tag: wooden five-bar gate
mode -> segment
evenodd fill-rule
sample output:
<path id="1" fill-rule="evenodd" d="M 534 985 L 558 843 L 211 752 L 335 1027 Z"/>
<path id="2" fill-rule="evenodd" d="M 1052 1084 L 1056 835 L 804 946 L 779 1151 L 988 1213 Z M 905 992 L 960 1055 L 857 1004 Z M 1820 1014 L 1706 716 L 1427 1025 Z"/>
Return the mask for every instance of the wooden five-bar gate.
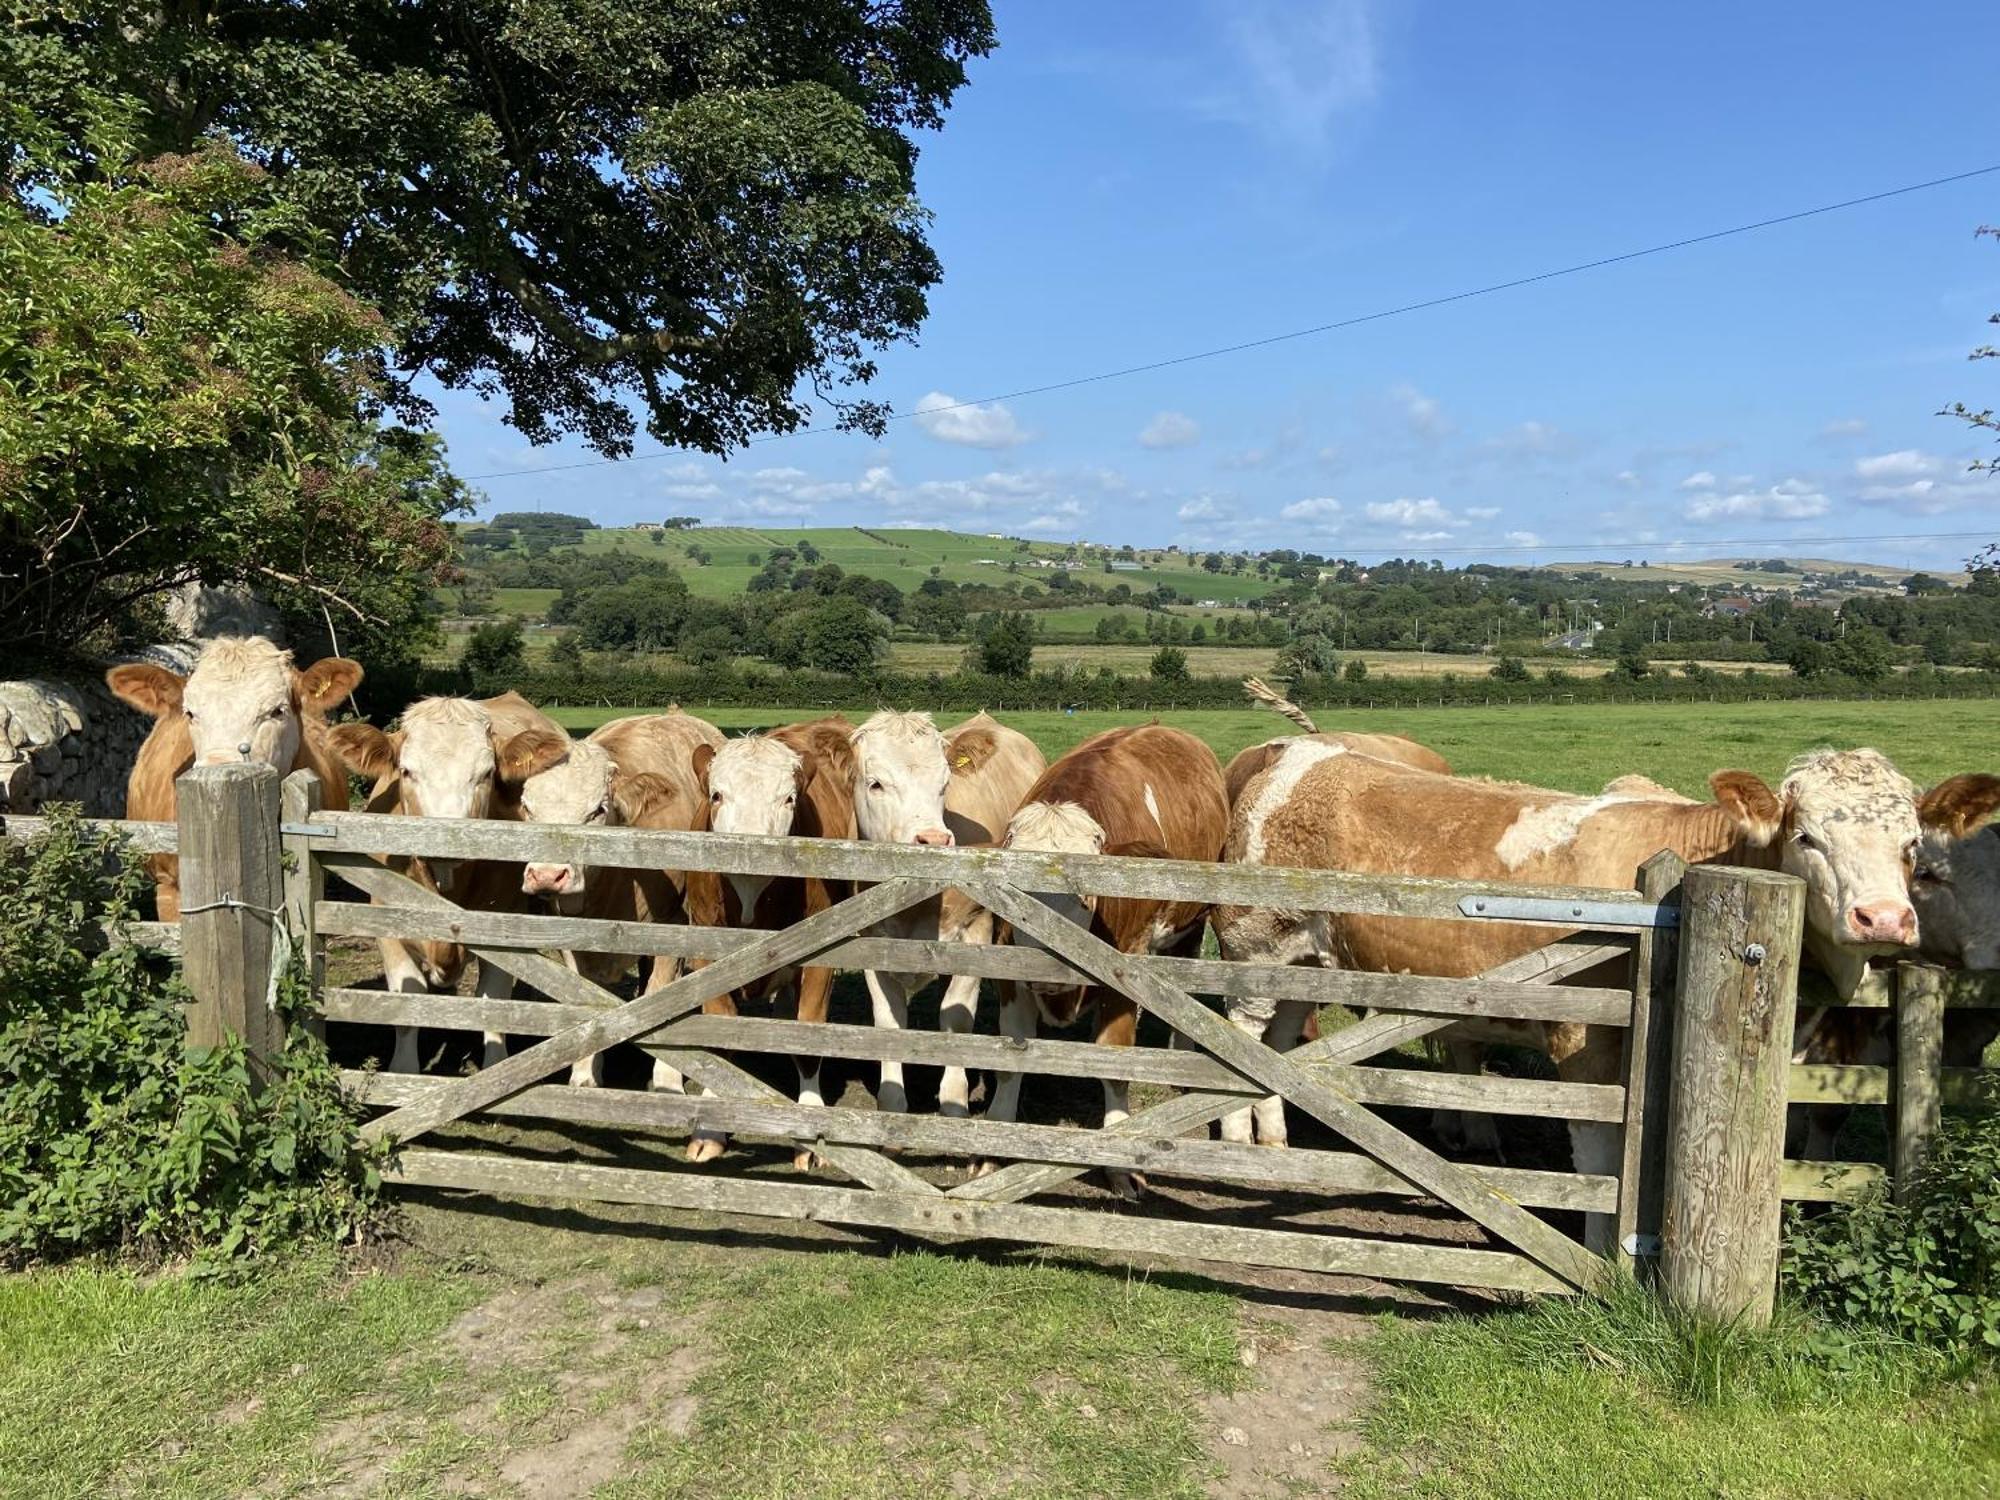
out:
<path id="1" fill-rule="evenodd" d="M 179 853 L 183 912 L 179 930 L 132 923 L 119 938 L 177 946 L 197 1002 L 191 1040 L 239 1032 L 255 1053 L 280 1046 L 275 970 L 303 961 L 325 1020 L 507 1033 L 540 1039 L 470 1076 L 346 1075 L 374 1115 L 365 1133 L 396 1143 L 390 1182 L 501 1195 L 634 1203 L 904 1231 L 1535 1292 L 1593 1288 L 1614 1259 L 1657 1256 L 1669 1292 L 1715 1311 L 1762 1316 L 1770 1306 L 1803 888 L 1787 876 L 1651 860 L 1634 890 L 1577 889 L 1107 857 L 373 815 L 324 809 L 312 775 L 228 765 L 181 778 L 179 824 L 113 824 L 138 851 Z M 1550 944 L 1474 978 L 1442 979 L 1120 954 L 1036 899 L 1063 892 L 1541 927 Z M 1102 986 L 1128 996 L 1169 1030 L 1173 1045 L 1133 1047 L 702 1014 L 704 1004 L 775 970 L 802 965 Z M 574 862 L 597 869 L 663 869 L 854 882 L 855 895 L 782 931 L 752 931 L 463 909 L 394 868 L 411 859 Z M 1180 1091 L 1104 1129 L 801 1105 L 744 1068 L 733 1054 L 779 1054 L 1138 1082 Z M 1376 1194 L 1441 1203 L 1483 1231 L 1483 1244 L 1217 1222 L 1215 1215 L 1126 1212 L 1053 1191 L 1097 1168 L 1341 1200 Z M 1401 1046 L 1474 1019 L 1572 1023 L 1622 1034 L 1623 1076 L 1610 1084 L 1456 1075 L 1398 1064 Z M 710 1132 L 810 1146 L 840 1182 L 742 1173 L 743 1152 L 710 1164 L 633 1167 L 507 1149 L 505 1132 L 453 1132 L 462 1121 L 572 1124 L 638 1133 Z M 1455 1162 L 1379 1111 L 1385 1106 L 1586 1122 L 1618 1132 L 1617 1171 L 1597 1174 Z M 333 936 L 456 942 L 547 1001 L 328 987 L 324 944 Z M 1040 945 L 988 947 L 876 936 L 882 920 L 955 887 Z M 1337 1003 L 1360 1019 L 1292 1051 L 1278 1053 L 1231 1024 L 1200 995 Z M 1207 1139 L 1210 1123 L 1271 1094 L 1325 1127 L 1339 1145 L 1280 1150 Z M 691 1085 L 687 1094 L 553 1084 L 576 1062 L 627 1042 L 672 1065 Z M 626 1002 L 551 953 L 658 955 L 691 962 L 677 979 Z M 1007 1164 L 983 1176 L 914 1170 L 924 1155 Z M 330 898 L 330 874 L 368 899 Z M 37 820 L 15 818 L 8 835 L 28 837 Z"/>

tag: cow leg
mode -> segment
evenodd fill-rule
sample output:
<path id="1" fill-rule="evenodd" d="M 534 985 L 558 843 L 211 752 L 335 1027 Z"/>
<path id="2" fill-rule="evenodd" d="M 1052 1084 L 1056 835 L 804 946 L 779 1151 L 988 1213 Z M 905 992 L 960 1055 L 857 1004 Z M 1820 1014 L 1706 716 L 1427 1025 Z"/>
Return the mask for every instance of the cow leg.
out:
<path id="1" fill-rule="evenodd" d="M 1022 1043 L 1033 1040 L 1036 1033 L 1038 1011 L 1035 1000 L 1025 984 L 1004 980 L 999 1020 L 1002 1034 L 1009 1040 Z M 1018 1072 L 996 1072 L 993 1093 L 986 1110 L 987 1119 L 1013 1123 L 1017 1118 L 1022 1075 Z M 972 1176 L 983 1176 L 997 1170 L 997 1164 L 989 1159 L 974 1164 Z"/>
<path id="2" fill-rule="evenodd" d="M 827 1019 L 835 971 L 825 968 L 808 968 L 801 972 L 797 981 L 797 1020 L 823 1025 Z M 823 1059 L 800 1056 L 796 1060 L 799 1076 L 799 1104 L 810 1107 L 824 1107 L 821 1076 Z M 825 1164 L 811 1146 L 801 1146 L 795 1151 L 794 1168 L 800 1171 L 808 1171 Z"/>
<path id="3" fill-rule="evenodd" d="M 421 968 L 408 947 L 400 943 L 384 942 L 380 950 L 384 968 L 385 988 L 394 993 L 426 993 L 428 987 Z M 414 1074 L 420 1072 L 419 1028 L 415 1026 L 396 1026 L 389 1072 L 403 1074 Z"/>
<path id="4" fill-rule="evenodd" d="M 1279 1002 L 1259 997 L 1228 997 L 1225 1001 L 1226 1014 L 1231 1023 L 1253 1040 L 1263 1042 L 1274 1023 Z M 1255 1138 L 1253 1105 L 1245 1104 L 1242 1108 L 1232 1111 L 1220 1120 L 1220 1133 L 1222 1141 L 1245 1145 L 1252 1144 Z"/>
<path id="5" fill-rule="evenodd" d="M 573 1062 L 568 1082 L 573 1087 L 600 1087 L 603 1081 L 603 1054 L 599 1052 Z M 580 960 L 575 952 L 565 950 L 561 955 L 563 961 L 572 973 L 582 974 Z M 483 979 L 487 967 L 482 959 L 481 974 Z"/>
<path id="6" fill-rule="evenodd" d="M 1264 1044 L 1277 1052 L 1288 1052 L 1299 1044 L 1301 1033 L 1314 1008 L 1309 1003 L 1300 1001 L 1278 1001 L 1274 1018 L 1264 1034 Z M 1258 1101 L 1253 1108 L 1257 1144 L 1282 1149 L 1289 1145 L 1283 1098 L 1275 1094 Z"/>
<path id="7" fill-rule="evenodd" d="M 640 992 L 640 998 L 644 998 L 671 983 L 680 976 L 681 967 L 678 958 L 657 954 L 651 959 L 647 978 Z M 681 1072 L 663 1059 L 655 1058 L 653 1062 L 650 1091 L 680 1094 L 685 1092 L 686 1082 Z"/>
<path id="8" fill-rule="evenodd" d="M 1138 1009 L 1136 1003 L 1115 991 L 1099 990 L 1097 996 L 1098 1023 L 1095 1040 L 1101 1046 L 1131 1047 L 1136 1041 Z M 1107 1078 L 1101 1081 L 1104 1093 L 1104 1127 L 1108 1128 L 1129 1118 L 1129 1080 Z M 1105 1173 L 1108 1184 L 1118 1197 L 1132 1201 L 1138 1200 L 1146 1189 L 1146 1182 L 1142 1174 L 1108 1167 Z"/>
<path id="9" fill-rule="evenodd" d="M 490 999 L 509 999 L 513 992 L 513 976 L 482 958 L 479 962 L 475 991 L 476 997 Z M 489 1068 L 505 1061 L 508 1054 L 506 1034 L 489 1030 L 483 1033 L 483 1047 L 482 1068 Z"/>
<path id="10" fill-rule="evenodd" d="M 698 1129 L 691 1135 L 687 1148 L 687 1158 L 690 1162 L 705 1163 L 720 1157 L 724 1153 L 727 1138 L 722 1132 Z M 736 1016 L 738 1012 L 734 994 L 725 994 L 703 1003 L 703 1013 L 712 1015 Z"/>
<path id="11" fill-rule="evenodd" d="M 1624 1034 L 1613 1028 L 1590 1027 L 1586 1029 L 1584 1045 L 1573 1053 L 1555 1059 L 1558 1077 L 1565 1082 L 1607 1084 L 1618 1081 L 1624 1052 Z M 1622 1170 L 1623 1128 L 1617 1124 L 1573 1120 L 1568 1123 L 1575 1172 L 1617 1177 Z M 1584 1215 L 1584 1247 L 1593 1254 L 1607 1255 L 1616 1251 L 1616 1215 L 1593 1213 Z"/>
<path id="12" fill-rule="evenodd" d="M 940 1003 L 940 1029 L 952 1035 L 970 1035 L 974 1029 L 981 981 L 978 975 L 953 975 L 948 981 Z M 970 1084 L 967 1069 L 957 1066 L 945 1066 L 940 1083 L 938 1112 L 941 1116 L 963 1118 L 969 1115 Z"/>
<path id="13" fill-rule="evenodd" d="M 864 976 L 871 1000 L 873 1026 L 879 1029 L 898 1030 L 907 1029 L 909 985 L 904 974 L 866 970 Z M 885 1059 L 881 1061 L 876 1101 L 877 1109 L 884 1112 L 907 1113 L 908 1102 L 902 1062 Z"/>
<path id="14" fill-rule="evenodd" d="M 1497 1123 L 1492 1115 L 1485 1112 L 1441 1109 L 1433 1112 L 1433 1128 L 1442 1144 L 1456 1151 L 1487 1156 L 1497 1161 L 1503 1158 Z M 1478 1040 L 1447 1035 L 1440 1043 L 1451 1071 L 1460 1076 L 1479 1077 L 1484 1072 L 1485 1044 Z"/>

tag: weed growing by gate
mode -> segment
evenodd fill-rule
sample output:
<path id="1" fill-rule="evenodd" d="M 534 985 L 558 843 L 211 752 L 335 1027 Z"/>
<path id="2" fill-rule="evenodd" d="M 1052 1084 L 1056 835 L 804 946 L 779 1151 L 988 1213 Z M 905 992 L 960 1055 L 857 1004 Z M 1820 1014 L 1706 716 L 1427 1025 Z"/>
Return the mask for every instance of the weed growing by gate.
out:
<path id="1" fill-rule="evenodd" d="M 192 1253 L 212 1262 L 292 1244 L 336 1239 L 356 1233 L 372 1208 L 377 1168 L 356 1142 L 357 1114 L 341 1097 L 336 1072 L 319 1044 L 298 1028 L 258 1088 L 240 1044 L 194 1050 L 185 1048 L 185 991 L 168 961 L 156 952 L 102 942 L 101 925 L 129 921 L 147 880 L 138 863 L 61 807 L 46 832 L 25 846 L 0 846 L 0 1264 L 15 1265 L 96 1250 L 129 1249 L 152 1255 Z"/>
<path id="2" fill-rule="evenodd" d="M 1791 1295 L 1839 1323 L 1876 1329 L 1957 1355 L 2000 1353 L 2000 1117 L 1984 1115 L 1946 1122 L 1932 1154 L 1902 1204 L 1881 1196 L 1810 1217 L 1795 1209 L 1788 1222 L 1783 1275 Z"/>

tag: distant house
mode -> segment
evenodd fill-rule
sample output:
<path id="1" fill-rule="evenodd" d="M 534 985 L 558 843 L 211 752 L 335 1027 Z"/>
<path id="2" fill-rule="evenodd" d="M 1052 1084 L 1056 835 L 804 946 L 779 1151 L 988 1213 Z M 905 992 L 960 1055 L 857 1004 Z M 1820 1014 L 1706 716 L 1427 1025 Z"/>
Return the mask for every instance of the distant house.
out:
<path id="1" fill-rule="evenodd" d="M 1755 612 L 1758 607 L 1758 601 L 1745 596 L 1732 596 L 1712 601 L 1703 612 L 1708 616 L 1714 618 L 1740 618 Z"/>
<path id="2" fill-rule="evenodd" d="M 643 532 L 652 531 L 661 531 L 665 529 L 662 523 L 650 521 L 641 521 L 634 523 L 632 529 Z"/>
<path id="3" fill-rule="evenodd" d="M 1221 601 L 1213 598 L 1206 598 L 1193 601 L 1196 608 L 1217 608 L 1221 607 Z"/>
<path id="4" fill-rule="evenodd" d="M 1132 572 L 1143 571 L 1143 564 L 1136 561 L 1110 561 L 1109 568 L 1115 572 Z"/>

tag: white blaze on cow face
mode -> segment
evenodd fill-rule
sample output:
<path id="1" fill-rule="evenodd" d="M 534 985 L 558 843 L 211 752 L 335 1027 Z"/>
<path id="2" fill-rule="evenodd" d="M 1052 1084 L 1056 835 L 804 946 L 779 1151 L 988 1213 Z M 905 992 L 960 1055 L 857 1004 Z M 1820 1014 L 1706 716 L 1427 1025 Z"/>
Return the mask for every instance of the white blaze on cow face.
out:
<path id="1" fill-rule="evenodd" d="M 1002 846 L 1023 851 L 1082 854 L 1102 854 L 1107 839 L 1103 827 L 1080 805 L 1068 802 L 1032 802 L 1020 807 L 1010 820 Z M 1095 913 L 1097 897 L 1064 892 L 1038 894 L 1037 899 L 1066 920 L 1088 929 Z M 1038 994 L 1053 995 L 1074 992 L 1076 985 L 1058 982 L 1032 982 L 1029 987 Z M 1032 935 L 1016 929 L 1012 940 L 1022 947 L 1047 951 Z"/>
<path id="2" fill-rule="evenodd" d="M 950 781 L 946 742 L 928 714 L 885 711 L 875 713 L 850 736 L 856 763 L 854 800 L 857 829 L 863 840 L 947 846 L 955 841 L 945 822 L 945 797 Z"/>
<path id="3" fill-rule="evenodd" d="M 1910 874 L 1919 839 L 1916 788 L 1888 759 L 1874 750 L 1815 751 L 1794 760 L 1778 793 L 1783 810 L 1781 867 L 1806 881 L 1808 937 L 1838 983 L 1846 976 L 1857 980 L 1868 956 L 1891 954 L 1918 941 L 1918 920 L 1909 895 Z"/>
<path id="4" fill-rule="evenodd" d="M 781 836 L 791 833 L 806 766 L 800 754 L 779 740 L 757 736 L 730 740 L 716 750 L 706 769 L 710 830 L 721 833 Z M 725 877 L 736 893 L 745 918 L 751 914 L 770 877 L 732 874 Z"/>
<path id="5" fill-rule="evenodd" d="M 619 820 L 612 790 L 617 767 L 603 747 L 586 741 L 572 744 L 560 762 L 527 778 L 521 789 L 522 814 L 527 821 L 548 824 L 616 824 Z M 523 893 L 554 897 L 559 910 L 570 911 L 580 906 L 587 890 L 587 868 L 574 863 L 528 863 L 523 870 Z"/>
<path id="6" fill-rule="evenodd" d="M 2000 970 L 2000 827 L 1993 827 L 1959 839 L 1942 830 L 1925 829 L 1916 859 L 1912 888 L 1925 956 L 1969 969 Z"/>
<path id="7" fill-rule="evenodd" d="M 286 770 L 298 754 L 302 729 L 294 694 L 291 655 L 264 638 L 219 638 L 208 645 L 184 686 L 182 703 L 198 766 L 258 761 Z"/>
<path id="8" fill-rule="evenodd" d="M 442 818 L 485 818 L 491 810 L 497 766 L 490 715 L 478 704 L 462 698 L 431 698 L 411 706 L 403 715 L 397 756 L 398 792 L 401 808 L 411 815 Z M 433 859 L 427 862 L 434 878 L 441 884 L 449 884 L 457 861 Z"/>

